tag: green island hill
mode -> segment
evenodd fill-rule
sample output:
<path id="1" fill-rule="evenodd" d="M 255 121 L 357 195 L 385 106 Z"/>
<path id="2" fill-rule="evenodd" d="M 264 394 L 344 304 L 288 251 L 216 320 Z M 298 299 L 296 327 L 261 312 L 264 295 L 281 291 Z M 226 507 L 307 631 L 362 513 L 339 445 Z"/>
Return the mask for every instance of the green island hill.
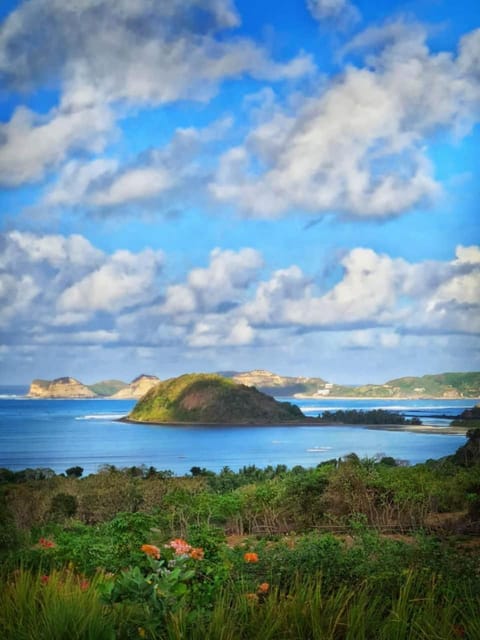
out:
<path id="1" fill-rule="evenodd" d="M 297 406 L 287 402 L 280 402 L 252 387 L 236 383 L 232 380 L 216 374 L 186 374 L 179 377 L 166 380 L 156 385 L 141 398 L 125 420 L 133 422 L 168 423 L 248 424 L 298 423 L 310 421 Z"/>
<path id="2" fill-rule="evenodd" d="M 383 410 L 325 412 L 317 417 L 305 416 L 297 406 L 288 402 L 281 402 L 253 387 L 244 385 L 217 374 L 186 374 L 159 383 L 145 394 L 126 418 L 121 419 L 129 422 L 207 424 L 253 424 L 257 425 L 282 424 L 324 424 L 363 425 L 399 427 L 417 425 L 422 425 L 418 419 L 407 420 L 403 415 Z"/>

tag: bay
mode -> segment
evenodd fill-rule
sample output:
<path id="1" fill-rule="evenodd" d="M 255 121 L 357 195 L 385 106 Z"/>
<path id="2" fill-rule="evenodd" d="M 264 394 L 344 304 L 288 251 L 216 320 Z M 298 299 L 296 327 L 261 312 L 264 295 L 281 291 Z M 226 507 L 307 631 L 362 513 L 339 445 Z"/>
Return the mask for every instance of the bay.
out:
<path id="1" fill-rule="evenodd" d="M 386 455 L 414 463 L 451 454 L 466 441 L 464 436 L 441 434 L 442 427 L 448 425 L 450 420 L 431 416 L 454 416 L 474 404 L 476 400 L 399 400 L 307 399 L 281 398 L 296 403 L 308 415 L 340 409 L 389 409 L 420 418 L 426 423 L 438 426 L 439 433 L 426 434 L 397 431 L 372 430 L 359 426 L 201 426 L 137 425 L 119 422 L 118 418 L 128 413 L 135 403 L 131 400 L 90 399 L 74 400 L 27 399 L 22 397 L 26 388 L 0 388 L 0 467 L 16 470 L 27 468 L 50 468 L 59 473 L 72 466 L 78 465 L 84 468 L 84 474 L 93 473 L 106 464 L 122 467 L 144 465 L 172 471 L 177 475 L 188 473 L 193 465 L 216 471 L 227 465 L 234 471 L 245 465 L 254 464 L 259 467 L 279 464 L 313 466 L 323 461 L 353 452 L 360 456 Z"/>

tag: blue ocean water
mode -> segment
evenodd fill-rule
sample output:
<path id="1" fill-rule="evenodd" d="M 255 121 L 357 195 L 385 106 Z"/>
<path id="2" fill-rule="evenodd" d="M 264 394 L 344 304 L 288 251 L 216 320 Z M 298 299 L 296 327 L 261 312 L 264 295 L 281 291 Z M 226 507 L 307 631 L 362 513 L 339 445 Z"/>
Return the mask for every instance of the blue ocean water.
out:
<path id="1" fill-rule="evenodd" d="M 116 421 L 133 407 L 135 401 L 102 399 L 68 400 L 27 399 L 22 397 L 27 389 L 20 387 L 0 387 L 0 466 L 16 470 L 27 468 L 48 467 L 59 473 L 72 466 L 79 465 L 84 468 L 84 474 L 96 472 L 104 463 L 124 467 L 143 464 L 161 469 L 168 469 L 179 475 L 188 472 L 193 465 L 217 471 L 226 465 L 235 470 L 245 465 L 254 464 L 260 467 L 279 464 L 313 466 L 324 460 L 335 458 L 354 452 L 361 456 L 387 455 L 414 463 L 451 454 L 466 441 L 463 436 L 441 434 L 442 427 L 448 424 L 448 419 L 428 417 L 442 415 L 454 416 L 474 404 L 475 400 L 417 400 L 413 401 L 309 399 L 287 399 L 298 404 L 307 415 L 317 415 L 325 410 L 386 408 L 423 419 L 424 423 L 437 425 L 440 433 L 430 434 L 374 430 L 361 427 L 325 426 L 166 426 L 129 424 Z"/>

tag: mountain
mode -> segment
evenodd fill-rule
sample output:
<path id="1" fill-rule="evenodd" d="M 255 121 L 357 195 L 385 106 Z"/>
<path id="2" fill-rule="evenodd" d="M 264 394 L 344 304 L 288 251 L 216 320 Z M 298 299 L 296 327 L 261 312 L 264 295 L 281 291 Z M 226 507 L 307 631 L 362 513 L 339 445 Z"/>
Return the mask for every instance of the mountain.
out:
<path id="1" fill-rule="evenodd" d="M 75 379 L 70 377 L 62 377 L 51 381 L 38 379 L 32 381 L 27 397 L 36 398 L 94 398 L 99 396 L 87 386 Z"/>
<path id="2" fill-rule="evenodd" d="M 258 390 L 270 395 L 292 396 L 296 394 L 313 394 L 324 388 L 327 383 L 321 378 L 296 377 L 282 376 L 266 370 L 253 370 L 246 372 L 224 372 L 224 377 L 230 378 L 239 384 L 243 384 L 249 386 L 255 386 Z"/>
<path id="3" fill-rule="evenodd" d="M 353 398 L 443 398 L 447 399 L 464 398 L 480 398 L 480 372 L 459 372 L 392 379 L 382 384 L 369 384 L 357 386 L 339 385 L 320 378 L 283 376 L 264 370 L 259 369 L 246 372 L 227 371 L 222 374 L 215 374 L 229 379 L 238 384 L 256 388 L 260 391 L 273 396 L 324 397 Z M 139 399 L 161 380 L 155 376 L 142 374 L 128 384 L 118 380 L 108 380 L 89 385 L 84 385 L 74 378 L 64 377 L 52 381 L 42 380 L 33 380 L 27 397 L 80 398 L 109 397 L 116 399 Z"/>
<path id="4" fill-rule="evenodd" d="M 333 397 L 409 398 L 445 398 L 449 399 L 462 398 L 480 398 L 480 372 L 456 372 L 421 376 L 423 377 L 404 377 L 390 380 L 380 385 L 368 385 L 349 387 L 332 384 L 329 393 Z"/>
<path id="5" fill-rule="evenodd" d="M 89 389 L 93 391 L 97 396 L 107 397 L 111 396 L 117 392 L 128 387 L 129 385 L 122 381 L 113 379 L 115 380 L 110 380 L 102 381 L 95 383 L 91 385 L 87 385 Z"/>
<path id="6" fill-rule="evenodd" d="M 283 422 L 298 422 L 306 419 L 298 407 L 289 403 L 282 403 L 252 387 L 247 386 L 216 374 L 186 374 L 179 377 L 167 380 L 156 385 L 140 400 L 126 419 L 135 422 L 170 423 L 268 424 Z"/>
<path id="7" fill-rule="evenodd" d="M 111 395 L 111 399 L 139 399 L 149 391 L 149 390 L 160 382 L 159 378 L 151 375 L 142 374 L 137 377 L 128 385 Z"/>

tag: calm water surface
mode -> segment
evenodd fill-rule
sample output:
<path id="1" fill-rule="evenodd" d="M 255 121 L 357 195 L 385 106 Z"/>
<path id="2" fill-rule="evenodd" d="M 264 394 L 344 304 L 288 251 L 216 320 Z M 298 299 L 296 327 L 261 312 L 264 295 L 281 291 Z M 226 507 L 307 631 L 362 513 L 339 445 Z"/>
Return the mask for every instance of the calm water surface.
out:
<path id="1" fill-rule="evenodd" d="M 415 463 L 453 453 L 466 439 L 462 436 L 441 434 L 442 426 L 448 425 L 449 420 L 429 416 L 447 415 L 454 416 L 474 404 L 475 400 L 395 401 L 377 400 L 287 399 L 299 405 L 307 415 L 317 415 L 323 411 L 347 408 L 363 409 L 386 408 L 420 418 L 426 423 L 438 426 L 439 434 L 425 434 L 372 430 L 360 427 L 318 426 L 272 426 L 264 427 L 242 426 L 177 426 L 135 425 L 117 422 L 118 418 L 128 413 L 136 402 L 128 400 L 29 400 L 21 397 L 26 388 L 0 388 L 0 466 L 16 470 L 32 467 L 48 467 L 59 473 L 74 465 L 82 465 L 85 474 L 94 472 L 105 463 L 122 467 L 143 464 L 161 469 L 170 469 L 176 474 L 186 474 L 193 465 L 217 471 L 226 465 L 235 470 L 247 464 L 254 464 L 260 467 L 277 464 L 314 466 L 321 461 L 355 452 L 360 456 L 388 455 Z"/>

